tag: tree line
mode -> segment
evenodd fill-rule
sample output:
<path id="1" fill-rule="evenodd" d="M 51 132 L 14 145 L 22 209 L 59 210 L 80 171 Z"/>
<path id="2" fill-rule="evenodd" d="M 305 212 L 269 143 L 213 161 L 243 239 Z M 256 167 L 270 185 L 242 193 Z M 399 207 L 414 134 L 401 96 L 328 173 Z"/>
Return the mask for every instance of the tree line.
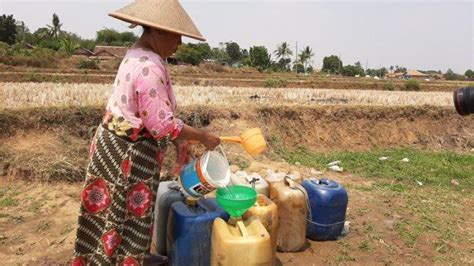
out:
<path id="1" fill-rule="evenodd" d="M 272 51 L 263 46 L 256 45 L 246 49 L 241 47 L 238 43 L 231 41 L 230 42 L 220 43 L 218 47 L 212 47 L 207 43 L 192 43 L 182 44 L 176 52 L 176 58 L 185 64 L 198 65 L 206 61 L 237 67 L 246 66 L 253 67 L 261 71 L 310 73 L 314 71 L 313 60 L 315 54 L 312 48 L 308 46 L 304 47 L 299 53 L 295 55 L 288 42 L 282 42 Z M 0 16 L 0 41 L 12 46 L 19 46 L 27 44 L 55 51 L 61 51 L 67 54 L 72 54 L 77 48 L 84 48 L 92 51 L 96 45 L 123 46 L 130 47 L 139 38 L 132 32 L 119 32 L 113 29 L 106 28 L 98 31 L 95 39 L 84 39 L 74 33 L 62 30 L 62 24 L 57 14 L 53 14 L 51 23 L 39 28 L 32 33 L 24 23 L 16 20 L 12 15 L 4 15 Z M 382 67 L 378 69 L 364 69 L 359 61 L 351 65 L 344 65 L 341 59 L 336 55 L 324 56 L 321 71 L 325 73 L 348 76 L 362 76 L 366 75 L 384 77 L 388 72 L 403 73 L 408 70 L 404 67 L 398 66 Z M 446 79 L 451 80 L 469 78 L 474 78 L 473 70 L 467 70 L 462 77 L 450 69 L 443 75 Z M 441 74 L 441 71 L 423 71 L 430 75 Z"/>

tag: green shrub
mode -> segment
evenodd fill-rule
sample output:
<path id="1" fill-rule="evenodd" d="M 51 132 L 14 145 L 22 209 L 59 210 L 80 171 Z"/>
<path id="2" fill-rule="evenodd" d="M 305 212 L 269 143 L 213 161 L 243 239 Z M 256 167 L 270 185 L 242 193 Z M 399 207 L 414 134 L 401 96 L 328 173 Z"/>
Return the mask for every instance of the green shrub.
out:
<path id="1" fill-rule="evenodd" d="M 7 43 L 1 42 L 0 43 L 0 56 L 4 56 L 8 54 L 8 49 L 9 51 L 8 45 Z"/>
<path id="2" fill-rule="evenodd" d="M 404 86 L 403 89 L 405 91 L 420 91 L 421 88 L 420 85 L 419 81 L 411 79 L 406 81 Z"/>
<path id="3" fill-rule="evenodd" d="M 99 70 L 100 68 L 100 62 L 97 60 L 85 59 L 81 59 L 77 64 L 77 68 L 82 69 L 90 69 Z"/>
<path id="4" fill-rule="evenodd" d="M 266 79 L 265 83 L 265 87 L 269 88 L 273 88 L 277 86 L 276 85 L 277 81 L 274 79 L 268 78 L 270 79 Z"/>
<path id="5" fill-rule="evenodd" d="M 11 45 L 10 48 L 7 49 L 7 55 L 12 56 L 20 56 L 18 55 L 26 56 L 30 56 L 31 54 L 30 50 L 26 49 L 24 49 L 22 45 L 18 43 L 17 44 Z"/>
<path id="6" fill-rule="evenodd" d="M 31 51 L 31 59 L 29 67 L 30 66 L 34 67 L 47 68 L 57 68 L 58 66 L 59 60 L 60 58 L 64 58 L 64 55 L 62 54 L 49 49 L 43 48 L 36 48 Z"/>
<path id="7" fill-rule="evenodd" d="M 265 87 L 270 88 L 279 88 L 286 87 L 288 86 L 288 82 L 285 80 L 279 78 L 275 79 L 269 78 L 270 79 L 266 79 L 265 83 Z"/>
<path id="8" fill-rule="evenodd" d="M 0 44 L 0 62 L 6 65 L 15 66 L 21 66 L 43 68 L 58 68 L 59 58 L 63 57 L 62 55 L 52 50 L 43 48 L 38 48 L 31 50 L 23 49 L 21 44 L 15 44 L 10 47 Z"/>
<path id="9" fill-rule="evenodd" d="M 383 85 L 383 89 L 389 91 L 393 91 L 395 90 L 395 86 L 392 81 L 390 81 L 388 82 Z"/>

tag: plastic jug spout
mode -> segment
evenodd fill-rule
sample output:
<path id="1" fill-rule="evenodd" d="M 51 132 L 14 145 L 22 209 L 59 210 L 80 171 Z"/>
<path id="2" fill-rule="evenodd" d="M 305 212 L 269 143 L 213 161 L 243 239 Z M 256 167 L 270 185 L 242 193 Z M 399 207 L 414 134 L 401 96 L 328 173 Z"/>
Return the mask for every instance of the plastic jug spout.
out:
<path id="1" fill-rule="evenodd" d="M 237 226 L 239 229 L 241 233 L 244 238 L 248 238 L 249 236 L 247 229 L 242 221 L 237 221 Z"/>
<path id="2" fill-rule="evenodd" d="M 242 221 L 242 217 L 241 216 L 237 217 L 235 217 L 231 216 L 228 221 L 227 223 L 230 225 L 234 225 L 234 226 L 238 223 L 236 222 Z"/>

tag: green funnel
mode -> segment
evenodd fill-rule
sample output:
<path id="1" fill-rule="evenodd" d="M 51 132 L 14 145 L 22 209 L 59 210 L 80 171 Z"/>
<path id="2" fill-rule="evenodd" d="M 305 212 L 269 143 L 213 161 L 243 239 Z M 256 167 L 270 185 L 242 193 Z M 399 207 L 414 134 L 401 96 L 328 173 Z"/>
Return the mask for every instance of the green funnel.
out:
<path id="1" fill-rule="evenodd" d="M 229 213 L 231 217 L 239 217 L 247 211 L 251 207 L 255 204 L 257 197 L 257 191 L 249 187 L 243 186 L 230 186 L 228 187 L 218 189 L 216 195 L 216 200 L 219 206 Z"/>

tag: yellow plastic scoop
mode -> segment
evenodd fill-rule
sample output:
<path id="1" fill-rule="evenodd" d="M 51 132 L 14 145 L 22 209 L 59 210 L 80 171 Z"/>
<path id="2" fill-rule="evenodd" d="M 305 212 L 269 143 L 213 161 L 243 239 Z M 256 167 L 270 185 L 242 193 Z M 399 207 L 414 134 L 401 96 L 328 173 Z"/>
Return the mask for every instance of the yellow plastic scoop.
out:
<path id="1" fill-rule="evenodd" d="M 266 142 L 261 130 L 258 128 L 254 128 L 246 131 L 238 137 L 239 136 L 230 136 L 220 137 L 221 141 L 229 142 L 240 143 L 246 152 L 252 156 L 254 156 L 264 152 L 267 147 Z M 192 145 L 199 144 L 199 141 L 191 140 L 187 142 Z"/>
<path id="2" fill-rule="evenodd" d="M 267 147 L 266 142 L 261 130 L 258 128 L 254 128 L 246 131 L 238 137 L 220 137 L 221 141 L 240 143 L 243 147 L 247 153 L 253 156 L 257 155 L 265 151 Z"/>

